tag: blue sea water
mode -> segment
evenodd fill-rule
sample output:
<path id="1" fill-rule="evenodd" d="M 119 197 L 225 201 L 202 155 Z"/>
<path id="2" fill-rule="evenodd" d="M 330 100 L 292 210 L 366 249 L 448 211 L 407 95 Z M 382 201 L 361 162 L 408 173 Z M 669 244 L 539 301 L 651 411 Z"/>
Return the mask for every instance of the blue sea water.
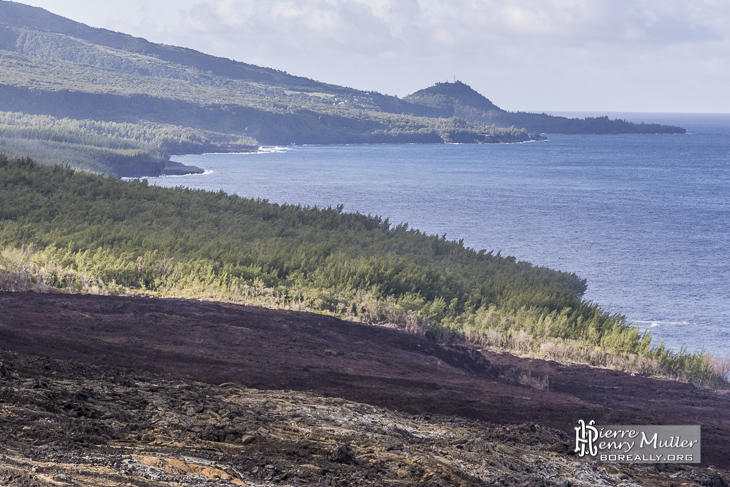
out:
<path id="1" fill-rule="evenodd" d="M 602 309 L 623 314 L 632 322 L 676 350 L 684 343 L 691 350 L 704 348 L 722 358 L 730 349 L 730 115 L 610 114 L 627 120 L 676 124 L 687 128 L 687 135 L 549 135 L 549 141 L 518 144 L 294 146 L 257 154 L 214 154 L 174 157 L 176 161 L 205 168 L 204 175 L 150 178 L 150 184 L 219 190 L 274 202 L 324 207 L 344 204 L 345 210 L 388 217 L 393 224 L 404 222 L 425 232 L 460 241 L 470 248 L 497 251 L 537 265 L 573 272 L 588 280 L 586 298 L 602 305 Z"/>

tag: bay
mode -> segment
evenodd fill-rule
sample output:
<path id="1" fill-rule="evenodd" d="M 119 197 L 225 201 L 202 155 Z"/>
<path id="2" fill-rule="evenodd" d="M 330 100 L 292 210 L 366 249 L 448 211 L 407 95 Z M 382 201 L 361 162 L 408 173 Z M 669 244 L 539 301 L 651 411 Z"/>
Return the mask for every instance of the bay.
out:
<path id="1" fill-rule="evenodd" d="M 277 202 L 321 207 L 343 205 L 346 211 L 386 216 L 392 224 L 405 223 L 431 234 L 444 235 L 469 247 L 494 251 L 542 266 L 573 272 L 589 281 L 585 298 L 601 304 L 603 309 L 624 314 L 632 322 L 676 350 L 684 343 L 691 350 L 705 349 L 720 357 L 730 352 L 730 142 L 730 115 L 611 114 L 612 118 L 680 125 L 689 130 L 683 135 L 549 135 L 549 141 L 518 144 L 300 146 L 270 149 L 257 154 L 213 154 L 178 156 L 173 160 L 205 168 L 206 174 L 149 178 L 150 184 L 206 189 Z"/>

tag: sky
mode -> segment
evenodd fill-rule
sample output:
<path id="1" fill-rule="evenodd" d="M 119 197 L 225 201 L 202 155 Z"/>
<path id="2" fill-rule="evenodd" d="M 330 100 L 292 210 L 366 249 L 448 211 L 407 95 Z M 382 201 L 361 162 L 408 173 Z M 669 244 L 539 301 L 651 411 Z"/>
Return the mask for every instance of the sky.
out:
<path id="1" fill-rule="evenodd" d="M 21 0 L 26 4 L 41 7 L 73 20 L 145 38 L 154 42 L 188 47 L 211 54 L 261 66 L 270 67 L 325 82 L 402 97 L 438 82 L 461 80 L 505 110 L 518 111 L 730 113 L 730 0 L 251 0 Z"/>

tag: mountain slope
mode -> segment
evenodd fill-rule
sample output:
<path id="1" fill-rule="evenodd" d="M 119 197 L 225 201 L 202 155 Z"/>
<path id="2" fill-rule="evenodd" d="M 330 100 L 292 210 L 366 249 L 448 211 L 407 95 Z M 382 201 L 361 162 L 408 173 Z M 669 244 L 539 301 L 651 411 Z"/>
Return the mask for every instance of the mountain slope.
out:
<path id="1" fill-rule="evenodd" d="M 147 40 L 78 23 L 42 9 L 0 0 L 0 150 L 14 157 L 30 156 L 49 163 L 65 163 L 94 171 L 127 175 L 155 175 L 164 170 L 169 154 L 223 150 L 247 151 L 258 145 L 370 143 L 519 142 L 531 139 L 529 132 L 550 132 L 548 125 L 563 121 L 544 115 L 513 114 L 505 112 L 462 83 L 436 85 L 404 99 L 324 83 L 279 71 L 208 55 L 189 49 L 152 43 Z M 124 149 L 97 144 L 98 124 L 105 124 L 104 136 L 119 140 Z M 632 124 L 611 124 L 611 131 L 636 131 Z M 574 132 L 585 132 L 586 120 L 568 123 Z M 95 129 L 78 131 L 82 121 L 91 121 Z M 1 121 L 9 118 L 15 120 L 11 126 Z"/>
<path id="2" fill-rule="evenodd" d="M 476 142 L 512 142 L 530 139 L 526 131 L 498 129 L 462 121 L 413 116 L 409 104 L 393 97 L 326 84 L 274 70 L 207 55 L 188 49 L 156 44 L 124 34 L 92 28 L 40 9 L 0 0 L 0 113 L 0 119 L 12 119 L 14 124 L 0 123 L 0 149 L 14 157 L 31 155 L 38 160 L 68 164 L 95 171 L 128 175 L 160 174 L 167 163 L 168 153 L 250 149 L 257 144 L 350 143 L 406 142 L 413 143 Z M 105 123 L 104 136 L 120 139 L 126 149 L 109 148 L 108 140 L 98 147 L 95 132 L 99 125 Z M 83 120 L 92 121 L 95 130 L 77 131 Z"/>
<path id="3" fill-rule="evenodd" d="M 50 38 L 55 34 L 71 43 L 83 41 L 91 48 L 107 47 L 112 49 L 154 58 L 182 66 L 211 72 L 216 75 L 239 80 L 256 81 L 283 86 L 315 89 L 324 85 L 305 78 L 292 76 L 278 70 L 260 67 L 204 54 L 190 49 L 152 43 L 144 39 L 104 29 L 94 28 L 54 14 L 43 9 L 3 0 L 0 4 L 1 22 L 5 24 L 4 31 L 0 36 L 0 48 L 42 57 L 44 53 L 36 49 L 41 46 L 49 46 L 48 42 L 43 42 L 44 34 Z M 33 40 L 41 41 L 32 45 Z M 14 39 L 15 49 L 11 48 Z"/>

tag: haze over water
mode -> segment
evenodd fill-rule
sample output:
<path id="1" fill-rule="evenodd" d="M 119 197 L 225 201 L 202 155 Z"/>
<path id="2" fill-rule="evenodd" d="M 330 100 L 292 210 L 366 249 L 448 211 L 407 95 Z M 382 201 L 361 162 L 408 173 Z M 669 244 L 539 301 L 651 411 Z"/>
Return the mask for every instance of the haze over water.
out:
<path id="1" fill-rule="evenodd" d="M 395 224 L 404 222 L 429 234 L 444 234 L 475 249 L 486 249 L 543 266 L 573 272 L 588 280 L 587 299 L 600 303 L 605 310 L 625 314 L 629 321 L 650 330 L 655 338 L 676 349 L 685 342 L 691 350 L 704 348 L 721 357 L 730 351 L 730 143 L 730 115 L 611 114 L 613 118 L 680 125 L 689 131 L 684 135 L 549 135 L 549 141 L 520 144 L 299 146 L 261 154 L 217 154 L 174 157 L 177 161 L 206 168 L 205 175 L 151 178 L 150 183 L 165 186 L 181 186 L 226 192 L 281 203 L 324 206 L 344 205 L 345 211 L 382 215 Z"/>

